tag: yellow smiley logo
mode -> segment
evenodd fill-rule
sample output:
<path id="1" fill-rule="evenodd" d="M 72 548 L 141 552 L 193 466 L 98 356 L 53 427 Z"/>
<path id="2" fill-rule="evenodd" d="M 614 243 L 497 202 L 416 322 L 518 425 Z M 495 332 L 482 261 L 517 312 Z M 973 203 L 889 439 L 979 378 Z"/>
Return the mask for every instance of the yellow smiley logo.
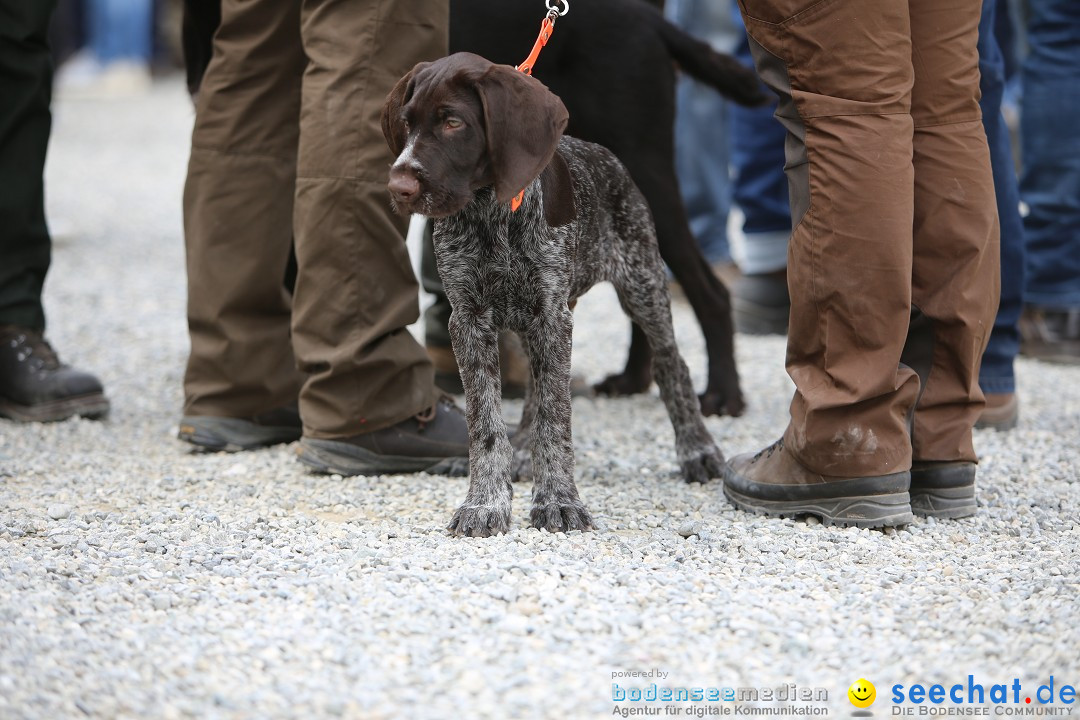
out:
<path id="1" fill-rule="evenodd" d="M 849 687 L 848 692 L 848 697 L 850 701 L 855 707 L 862 708 L 866 708 L 873 704 L 876 698 L 876 690 L 873 684 L 865 679 L 861 678 Z"/>

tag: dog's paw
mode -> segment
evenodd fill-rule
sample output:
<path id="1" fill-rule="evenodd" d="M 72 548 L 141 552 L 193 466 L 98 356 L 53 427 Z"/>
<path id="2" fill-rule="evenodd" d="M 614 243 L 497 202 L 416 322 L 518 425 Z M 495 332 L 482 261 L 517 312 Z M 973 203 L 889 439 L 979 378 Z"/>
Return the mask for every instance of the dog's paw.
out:
<path id="1" fill-rule="evenodd" d="M 463 505 L 456 510 L 447 529 L 456 536 L 487 537 L 508 532 L 510 523 L 510 508 L 492 505 L 480 506 L 474 506 Z"/>
<path id="2" fill-rule="evenodd" d="M 741 393 L 728 394 L 720 391 L 707 391 L 699 396 L 700 411 L 703 416 L 726 416 L 737 417 L 742 415 L 747 407 Z"/>
<path id="3" fill-rule="evenodd" d="M 687 483 L 693 482 L 704 483 L 714 478 L 721 478 L 726 462 L 719 450 L 712 448 L 681 462 L 682 475 Z"/>
<path id="4" fill-rule="evenodd" d="M 571 530 L 589 531 L 594 527 L 592 517 L 583 504 L 571 501 L 563 503 L 554 502 L 541 505 L 534 505 L 531 510 L 530 517 L 531 524 L 534 528 L 547 530 L 551 532 L 567 532 Z"/>
<path id="5" fill-rule="evenodd" d="M 644 393 L 649 390 L 652 381 L 650 376 L 642 377 L 624 372 L 611 375 L 593 386 L 596 393 L 600 395 L 615 397 Z"/>

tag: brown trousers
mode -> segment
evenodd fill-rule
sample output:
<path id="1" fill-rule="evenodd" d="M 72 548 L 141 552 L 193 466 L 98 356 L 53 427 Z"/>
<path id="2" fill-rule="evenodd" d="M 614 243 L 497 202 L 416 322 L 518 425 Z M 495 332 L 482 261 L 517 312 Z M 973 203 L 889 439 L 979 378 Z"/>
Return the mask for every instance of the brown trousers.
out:
<path id="1" fill-rule="evenodd" d="M 987 145 L 980 118 L 977 37 L 981 0 L 739 0 L 760 75 L 783 96 L 776 115 L 789 130 L 786 150 L 794 228 L 789 247 L 788 281 L 792 303 L 786 367 L 796 386 L 785 443 L 805 467 L 825 475 L 868 476 L 907 470 L 913 460 L 975 460 L 971 430 L 984 401 L 978 386 L 978 369 L 999 298 L 997 213 Z M 900 364 L 913 305 L 931 319 L 934 355 L 924 387 L 911 368 Z M 914 407 L 913 430 L 909 432 L 909 416 Z"/>
<path id="2" fill-rule="evenodd" d="M 437 398 L 430 361 L 405 328 L 418 318 L 418 288 L 403 239 L 407 219 L 391 213 L 386 186 L 388 165 L 394 160 L 381 133 L 380 108 L 396 81 L 417 62 L 441 57 L 447 50 L 448 10 L 445 0 L 222 0 L 222 23 L 215 37 L 213 57 L 199 93 L 184 202 L 191 350 L 184 381 L 186 414 L 245 417 L 299 401 L 306 436 L 328 438 L 343 437 L 392 425 L 432 405 Z M 293 296 L 282 285 L 294 236 L 299 271 Z"/>

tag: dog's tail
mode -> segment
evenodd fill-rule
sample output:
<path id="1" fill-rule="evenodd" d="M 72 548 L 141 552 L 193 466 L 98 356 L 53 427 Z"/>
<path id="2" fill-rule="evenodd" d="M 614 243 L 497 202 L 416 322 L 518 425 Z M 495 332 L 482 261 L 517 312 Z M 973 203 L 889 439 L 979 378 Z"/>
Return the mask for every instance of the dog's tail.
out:
<path id="1" fill-rule="evenodd" d="M 755 106 L 767 103 L 769 97 L 755 72 L 747 68 L 732 56 L 714 51 L 710 45 L 691 36 L 667 20 L 658 12 L 651 12 L 653 23 L 669 52 L 682 71 L 699 81 L 713 87 L 725 96 L 742 105 Z"/>

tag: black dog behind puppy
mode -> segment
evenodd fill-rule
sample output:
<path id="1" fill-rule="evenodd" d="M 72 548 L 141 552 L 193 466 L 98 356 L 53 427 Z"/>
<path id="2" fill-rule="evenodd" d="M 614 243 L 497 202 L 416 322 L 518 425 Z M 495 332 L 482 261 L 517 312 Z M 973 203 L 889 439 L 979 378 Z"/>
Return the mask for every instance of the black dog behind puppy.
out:
<path id="1" fill-rule="evenodd" d="M 453 309 L 450 330 L 465 389 L 470 442 L 470 486 L 466 499 L 449 526 L 457 534 L 483 536 L 507 531 L 510 521 L 514 452 L 501 418 L 497 331 L 510 328 L 521 336 L 533 372 L 520 430 L 531 438 L 534 485 L 531 524 L 552 531 L 592 528 L 592 518 L 579 498 L 573 477 L 574 454 L 571 435 L 570 370 L 573 319 L 568 304 L 598 282 L 612 281 L 624 309 L 646 334 L 652 350 L 656 378 L 675 431 L 678 456 L 687 481 L 704 481 L 721 473 L 724 460 L 705 427 L 687 369 L 675 345 L 665 276 L 648 207 L 620 161 L 600 146 L 560 136 L 567 123 L 566 107 L 537 80 L 472 54 L 459 53 L 432 63 L 421 63 L 395 86 L 383 110 L 383 130 L 398 159 L 391 168 L 389 187 L 399 212 L 416 212 L 435 218 L 434 240 L 439 269 Z M 523 206 L 514 213 L 507 203 L 525 187 Z"/>

